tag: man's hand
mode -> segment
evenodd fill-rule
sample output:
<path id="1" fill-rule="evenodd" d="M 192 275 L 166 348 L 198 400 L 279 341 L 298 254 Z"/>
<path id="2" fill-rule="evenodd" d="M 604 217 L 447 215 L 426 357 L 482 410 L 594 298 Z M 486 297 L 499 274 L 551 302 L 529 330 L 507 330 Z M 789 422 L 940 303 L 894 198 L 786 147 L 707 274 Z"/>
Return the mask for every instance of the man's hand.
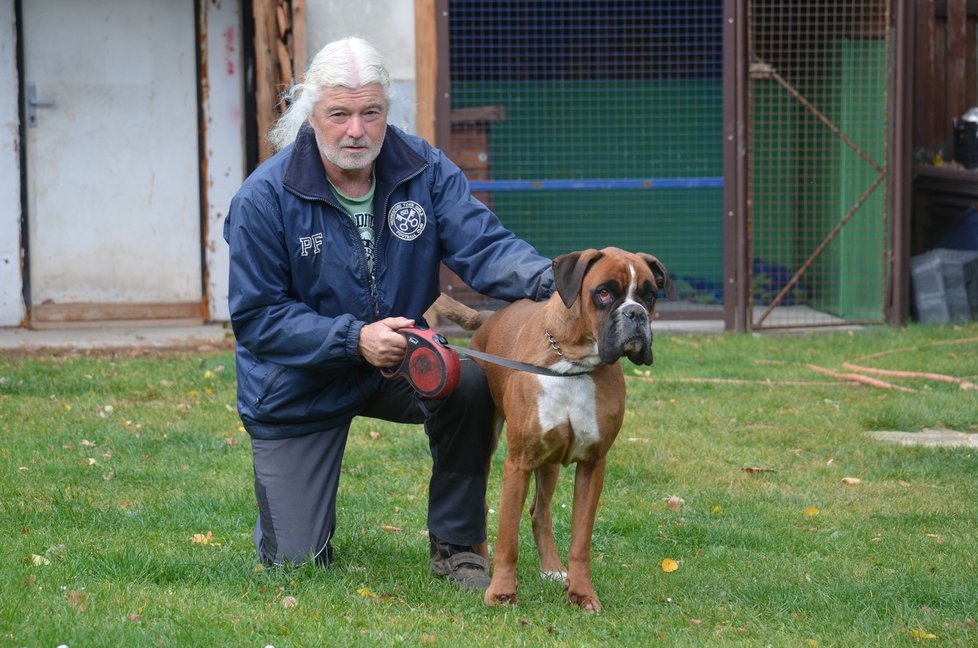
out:
<path id="1" fill-rule="evenodd" d="M 415 325 L 415 320 L 400 317 L 388 318 L 363 326 L 359 338 L 358 353 L 370 364 L 379 368 L 393 367 L 401 362 L 406 351 L 407 343 L 405 337 L 395 332 L 399 329 Z"/>

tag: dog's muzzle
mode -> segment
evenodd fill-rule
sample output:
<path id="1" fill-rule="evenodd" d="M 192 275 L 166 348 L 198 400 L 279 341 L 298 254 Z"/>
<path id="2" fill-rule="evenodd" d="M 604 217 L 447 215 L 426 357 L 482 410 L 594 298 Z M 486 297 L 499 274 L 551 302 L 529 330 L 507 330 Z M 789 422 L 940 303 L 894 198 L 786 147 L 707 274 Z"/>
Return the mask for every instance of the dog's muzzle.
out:
<path id="1" fill-rule="evenodd" d="M 604 363 L 612 363 L 618 360 L 621 356 L 625 356 L 635 364 L 648 365 L 653 364 L 652 345 L 652 336 L 648 311 L 641 305 L 633 303 L 624 306 L 618 310 L 599 347 L 599 355 Z"/>

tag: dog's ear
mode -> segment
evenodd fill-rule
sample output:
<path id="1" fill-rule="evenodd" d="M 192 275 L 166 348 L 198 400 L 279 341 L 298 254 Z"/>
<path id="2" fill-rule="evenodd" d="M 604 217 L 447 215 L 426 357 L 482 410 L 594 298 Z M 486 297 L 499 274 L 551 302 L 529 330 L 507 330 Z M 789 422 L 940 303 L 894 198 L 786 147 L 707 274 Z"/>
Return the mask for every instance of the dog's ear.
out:
<path id="1" fill-rule="evenodd" d="M 676 288 L 669 276 L 668 272 L 663 264 L 654 256 L 640 252 L 640 257 L 647 263 L 655 278 L 657 286 L 660 290 L 664 290 L 666 296 L 671 300 L 676 300 L 678 296 Z"/>
<path id="2" fill-rule="evenodd" d="M 570 308 L 576 300 L 581 288 L 584 276 L 592 264 L 602 257 L 604 253 L 598 250 L 593 249 L 566 254 L 556 257 L 553 262 L 554 277 L 557 291 L 566 307 Z"/>

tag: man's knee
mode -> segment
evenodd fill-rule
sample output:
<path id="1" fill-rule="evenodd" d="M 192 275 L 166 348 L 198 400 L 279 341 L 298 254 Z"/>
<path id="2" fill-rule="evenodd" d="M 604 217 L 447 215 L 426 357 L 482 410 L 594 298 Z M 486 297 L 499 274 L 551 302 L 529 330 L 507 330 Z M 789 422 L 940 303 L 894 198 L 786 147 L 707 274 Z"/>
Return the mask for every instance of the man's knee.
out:
<path id="1" fill-rule="evenodd" d="M 461 370 L 459 383 L 455 391 L 462 395 L 475 407 L 491 410 L 493 407 L 491 393 L 486 375 L 476 363 L 470 360 L 461 361 Z"/>

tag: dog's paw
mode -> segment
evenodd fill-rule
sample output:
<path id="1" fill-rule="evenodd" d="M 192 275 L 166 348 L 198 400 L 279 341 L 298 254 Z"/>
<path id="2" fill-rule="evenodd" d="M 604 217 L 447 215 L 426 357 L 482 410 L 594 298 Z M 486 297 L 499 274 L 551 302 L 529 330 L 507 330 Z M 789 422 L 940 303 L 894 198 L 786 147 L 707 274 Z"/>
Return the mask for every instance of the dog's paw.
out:
<path id="1" fill-rule="evenodd" d="M 593 592 L 589 594 L 578 594 L 568 591 L 567 598 L 568 602 L 579 607 L 586 612 L 591 613 L 596 613 L 601 611 L 601 605 L 597 597 Z"/>
<path id="2" fill-rule="evenodd" d="M 516 593 L 501 593 L 495 594 L 487 591 L 484 597 L 485 604 L 490 606 L 499 605 L 509 605 L 516 606 L 518 603 Z"/>

